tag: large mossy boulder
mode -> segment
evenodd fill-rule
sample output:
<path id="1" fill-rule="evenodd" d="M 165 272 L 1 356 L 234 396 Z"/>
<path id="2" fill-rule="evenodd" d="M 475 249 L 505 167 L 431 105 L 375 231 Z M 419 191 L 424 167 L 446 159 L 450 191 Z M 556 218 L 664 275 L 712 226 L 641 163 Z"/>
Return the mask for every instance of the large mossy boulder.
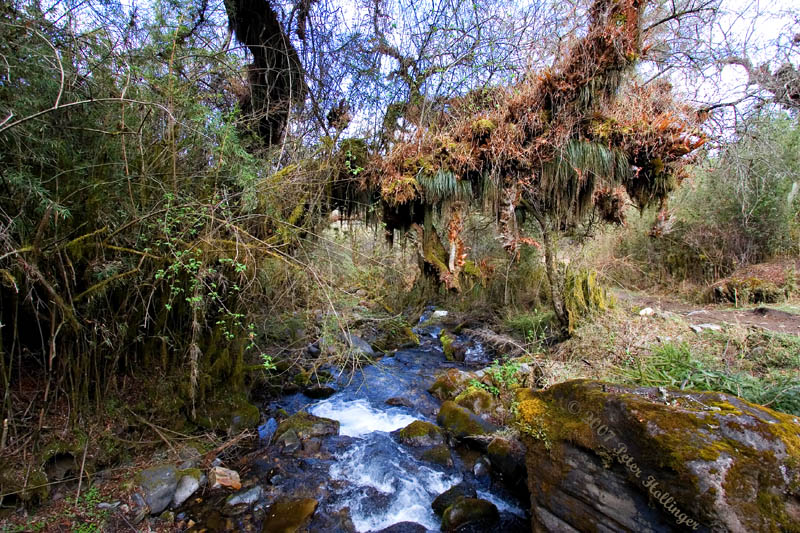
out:
<path id="1" fill-rule="evenodd" d="M 458 405 L 452 401 L 446 401 L 441 406 L 437 418 L 437 423 L 455 438 L 462 438 L 472 435 L 483 435 L 495 431 L 497 427 L 479 417 L 467 409 Z"/>
<path id="2" fill-rule="evenodd" d="M 518 424 L 524 435 L 534 531 L 582 531 L 591 530 L 629 531 L 800 532 L 800 420 L 722 393 L 673 391 L 662 388 L 632 388 L 585 380 L 564 382 L 539 393 L 525 388 L 517 392 Z"/>
<path id="3" fill-rule="evenodd" d="M 420 420 L 416 420 L 404 428 L 391 432 L 392 437 L 397 441 L 408 446 L 415 447 L 426 447 L 444 444 L 444 436 L 440 428 L 435 425 L 425 421 Z"/>
<path id="4" fill-rule="evenodd" d="M 280 423 L 273 436 L 273 441 L 277 442 L 283 434 L 289 431 L 293 431 L 297 436 L 301 440 L 338 434 L 340 425 L 338 421 L 313 415 L 304 411 L 300 411 L 291 416 Z"/>
<path id="5" fill-rule="evenodd" d="M 492 531 L 500 520 L 500 516 L 497 507 L 489 501 L 476 498 L 459 498 L 456 502 L 449 506 L 444 512 L 442 518 L 441 530 L 444 532 L 452 532 L 461 530 L 467 526 L 474 531 Z"/>
<path id="6" fill-rule="evenodd" d="M 474 374 L 453 368 L 439 375 L 432 386 L 428 390 L 432 395 L 442 401 L 452 400 L 469 386 L 469 382 L 475 378 Z"/>

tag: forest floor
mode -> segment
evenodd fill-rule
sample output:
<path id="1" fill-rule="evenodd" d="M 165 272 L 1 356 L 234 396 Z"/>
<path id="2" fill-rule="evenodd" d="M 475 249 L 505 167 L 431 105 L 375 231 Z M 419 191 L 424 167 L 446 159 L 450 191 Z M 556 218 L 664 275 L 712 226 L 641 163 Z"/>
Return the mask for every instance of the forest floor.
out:
<path id="1" fill-rule="evenodd" d="M 790 303 L 776 304 L 768 304 L 744 307 L 733 307 L 729 305 L 714 304 L 698 305 L 679 300 L 670 295 L 659 295 L 621 290 L 615 290 L 614 294 L 619 302 L 634 307 L 644 308 L 648 307 L 677 314 L 684 317 L 686 321 L 692 325 L 698 325 L 706 323 L 726 324 L 746 327 L 751 326 L 780 333 L 800 335 L 800 305 L 794 305 Z"/>

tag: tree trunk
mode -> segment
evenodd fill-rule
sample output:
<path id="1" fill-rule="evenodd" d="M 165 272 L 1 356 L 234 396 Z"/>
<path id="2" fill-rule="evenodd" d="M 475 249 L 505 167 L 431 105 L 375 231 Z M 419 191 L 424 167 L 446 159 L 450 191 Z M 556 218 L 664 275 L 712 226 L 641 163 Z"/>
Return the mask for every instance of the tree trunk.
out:
<path id="1" fill-rule="evenodd" d="M 546 272 L 550 288 L 550 292 L 553 309 L 558 320 L 563 329 L 567 329 L 569 324 L 569 318 L 566 311 L 562 297 L 564 281 L 558 271 L 556 260 L 556 253 L 557 249 L 553 233 L 548 226 L 544 218 L 538 213 L 534 212 L 534 216 L 540 226 L 542 232 Z"/>

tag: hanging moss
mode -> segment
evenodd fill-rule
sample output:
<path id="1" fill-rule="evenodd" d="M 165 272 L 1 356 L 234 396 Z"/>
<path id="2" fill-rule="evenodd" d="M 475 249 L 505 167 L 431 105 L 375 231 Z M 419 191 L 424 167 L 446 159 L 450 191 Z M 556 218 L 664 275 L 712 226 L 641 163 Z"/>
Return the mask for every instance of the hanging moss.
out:
<path id="1" fill-rule="evenodd" d="M 597 312 L 606 310 L 613 305 L 613 300 L 597 282 L 597 275 L 595 271 L 582 270 L 580 271 L 568 271 L 566 275 L 563 297 L 564 306 L 568 319 L 568 332 L 572 333 L 582 318 L 589 316 Z"/>

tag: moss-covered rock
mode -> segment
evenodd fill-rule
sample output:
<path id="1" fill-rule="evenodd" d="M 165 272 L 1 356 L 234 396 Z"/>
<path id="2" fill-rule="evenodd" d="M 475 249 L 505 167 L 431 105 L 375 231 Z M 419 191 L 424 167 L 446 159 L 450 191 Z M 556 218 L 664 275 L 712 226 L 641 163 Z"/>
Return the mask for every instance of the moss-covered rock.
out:
<path id="1" fill-rule="evenodd" d="M 448 361 L 455 361 L 453 346 L 454 338 L 448 334 L 444 331 L 442 331 L 439 337 L 445 357 Z"/>
<path id="2" fill-rule="evenodd" d="M 294 431 L 298 438 L 302 440 L 315 437 L 321 437 L 338 434 L 340 425 L 338 421 L 322 417 L 318 417 L 303 411 L 300 411 L 280 423 L 274 434 L 273 439 L 276 441 L 285 433 L 290 430 Z"/>
<path id="3" fill-rule="evenodd" d="M 442 517 L 442 524 L 441 528 L 443 532 L 457 531 L 468 524 L 474 530 L 490 531 L 493 527 L 499 523 L 500 517 L 497 507 L 489 501 L 475 498 L 460 498 L 445 510 Z"/>
<path id="4" fill-rule="evenodd" d="M 420 459 L 445 467 L 452 467 L 454 463 L 453 462 L 451 451 L 447 445 L 443 443 L 432 447 L 424 451 L 420 455 Z"/>
<path id="5" fill-rule="evenodd" d="M 467 409 L 458 405 L 452 401 L 446 401 L 441 406 L 437 418 L 437 423 L 441 426 L 449 433 L 457 438 L 461 438 L 471 435 L 483 435 L 491 432 L 497 429 L 494 425 L 482 419 Z"/>
<path id="6" fill-rule="evenodd" d="M 198 406 L 196 423 L 201 427 L 215 431 L 219 430 L 226 431 L 230 434 L 236 434 L 245 429 L 257 427 L 260 421 L 260 412 L 258 408 L 242 397 L 231 397 L 209 401 L 202 406 Z"/>
<path id="7" fill-rule="evenodd" d="M 413 447 L 425 447 L 437 445 L 444 443 L 444 436 L 440 428 L 435 425 L 425 421 L 420 420 L 416 420 L 404 428 L 394 431 L 391 434 L 394 439 L 403 444 Z"/>
<path id="8" fill-rule="evenodd" d="M 578 380 L 559 384 L 541 392 L 523 390 L 517 394 L 517 424 L 524 434 L 534 523 L 542 531 L 583 530 L 605 524 L 611 527 L 642 531 L 657 531 L 679 527 L 697 530 L 769 532 L 799 532 L 800 523 L 800 419 L 720 393 L 677 391 L 653 388 L 632 388 L 585 380 Z"/>
<path id="9" fill-rule="evenodd" d="M 474 488 L 464 482 L 453 485 L 453 486 L 436 497 L 430 506 L 437 515 L 442 515 L 446 509 L 461 499 L 468 498 L 477 498 L 477 494 Z"/>
<path id="10" fill-rule="evenodd" d="M 484 414 L 488 415 L 493 414 L 497 406 L 494 396 L 484 389 L 476 386 L 470 386 L 452 400 L 457 404 L 468 409 L 474 413 L 480 415 Z"/>
<path id="11" fill-rule="evenodd" d="M 439 375 L 434 383 L 428 390 L 433 396 L 443 401 L 455 399 L 454 398 L 460 393 L 467 388 L 470 380 L 475 378 L 473 374 L 461 371 L 457 369 L 450 369 L 446 372 Z"/>

